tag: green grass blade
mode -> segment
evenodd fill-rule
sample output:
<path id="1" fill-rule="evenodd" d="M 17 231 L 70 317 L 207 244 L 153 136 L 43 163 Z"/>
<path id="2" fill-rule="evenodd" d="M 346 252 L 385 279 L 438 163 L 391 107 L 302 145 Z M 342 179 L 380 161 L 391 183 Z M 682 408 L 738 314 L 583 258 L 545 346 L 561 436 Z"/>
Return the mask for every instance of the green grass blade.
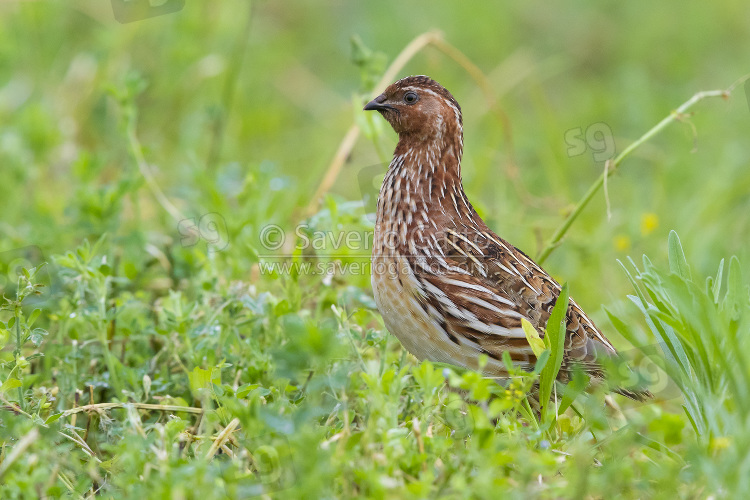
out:
<path id="1" fill-rule="evenodd" d="M 687 263 L 685 256 L 679 237 L 673 229 L 669 234 L 668 241 L 669 262 L 670 270 L 673 273 L 687 280 L 692 280 L 690 269 Z"/>
<path id="2" fill-rule="evenodd" d="M 717 273 L 713 283 L 713 289 L 712 291 L 715 305 L 719 303 L 720 296 L 721 286 L 723 275 L 724 264 L 725 260 L 721 259 Z"/>
<path id="3" fill-rule="evenodd" d="M 545 337 L 548 343 L 550 350 L 550 358 L 542 371 L 540 378 L 540 402 L 545 413 L 548 408 L 553 386 L 559 372 L 563 358 L 566 328 L 565 320 L 569 301 L 568 286 L 566 282 L 563 286 L 548 320 Z"/>

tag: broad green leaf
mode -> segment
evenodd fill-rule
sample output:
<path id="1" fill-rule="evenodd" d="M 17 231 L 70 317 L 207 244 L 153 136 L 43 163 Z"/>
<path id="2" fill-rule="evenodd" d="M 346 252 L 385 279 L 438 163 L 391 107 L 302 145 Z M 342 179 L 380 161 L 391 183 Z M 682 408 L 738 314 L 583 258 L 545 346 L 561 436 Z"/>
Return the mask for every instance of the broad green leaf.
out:
<path id="1" fill-rule="evenodd" d="M 523 330 L 530 345 L 536 357 L 539 358 L 541 354 L 546 348 L 545 343 L 539 335 L 537 331 L 534 327 L 526 318 L 522 318 L 521 321 Z"/>
<path id="2" fill-rule="evenodd" d="M 220 384 L 220 375 L 217 370 L 209 369 L 211 370 L 206 370 L 199 367 L 195 367 L 192 372 L 189 373 L 189 377 L 190 387 L 195 395 L 199 395 L 203 389 L 210 389 L 213 384 Z"/>
<path id="3" fill-rule="evenodd" d="M 552 389 L 560 369 L 563 358 L 566 328 L 566 323 L 565 321 L 569 300 L 568 286 L 566 282 L 563 286 L 548 320 L 545 336 L 550 350 L 550 358 L 542 371 L 540 378 L 540 402 L 545 412 L 547 408 L 552 393 Z"/>
<path id="4" fill-rule="evenodd" d="M 64 413 L 65 412 L 59 412 L 61 413 L 54 414 L 49 416 L 45 421 L 45 425 L 48 425 L 54 422 L 60 418 Z"/>
<path id="5" fill-rule="evenodd" d="M 29 337 L 33 344 L 37 347 L 43 342 L 44 336 L 48 335 L 47 331 L 41 328 L 35 328 L 31 333 Z"/>
<path id="6" fill-rule="evenodd" d="M 8 378 L 0 387 L 0 393 L 6 393 L 11 390 L 22 386 L 22 382 L 15 378 Z"/>
<path id="7" fill-rule="evenodd" d="M 550 350 L 546 349 L 541 352 L 541 354 L 537 357 L 537 361 L 534 368 L 533 373 L 539 375 L 543 370 L 549 360 L 550 354 Z"/>
<path id="8" fill-rule="evenodd" d="M 27 321 L 28 328 L 29 327 L 31 327 L 37 319 L 41 313 L 41 309 L 36 308 L 33 312 L 32 312 Z"/>

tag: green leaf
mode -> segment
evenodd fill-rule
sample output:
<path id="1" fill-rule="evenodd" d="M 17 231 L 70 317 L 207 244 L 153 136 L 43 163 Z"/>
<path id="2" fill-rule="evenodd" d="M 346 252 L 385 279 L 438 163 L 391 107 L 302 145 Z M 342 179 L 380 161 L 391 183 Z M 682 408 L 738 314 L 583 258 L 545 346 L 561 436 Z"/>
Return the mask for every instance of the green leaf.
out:
<path id="1" fill-rule="evenodd" d="M 216 370 L 212 369 L 208 370 L 199 367 L 195 367 L 192 372 L 189 373 L 189 381 L 191 390 L 198 398 L 203 390 L 212 388 L 212 384 L 220 384 L 220 373 Z"/>
<path id="2" fill-rule="evenodd" d="M 559 414 L 564 413 L 571 404 L 582 394 L 589 384 L 590 377 L 580 369 L 576 369 L 573 373 L 572 377 L 569 383 L 564 386 L 562 393 L 563 393 L 561 402 L 558 410 Z"/>
<path id="3" fill-rule="evenodd" d="M 723 276 L 724 260 L 723 258 L 720 262 L 718 270 L 715 279 L 714 277 L 713 287 L 712 294 L 713 292 L 714 303 L 717 304 L 719 303 L 719 298 L 721 287 L 722 280 Z"/>
<path id="4" fill-rule="evenodd" d="M 41 328 L 35 328 L 31 333 L 30 338 L 34 345 L 38 347 L 43 341 L 44 336 L 48 335 L 47 331 Z"/>
<path id="5" fill-rule="evenodd" d="M 30 328 L 33 324 L 38 318 L 41 313 L 41 309 L 36 308 L 33 312 L 32 312 L 27 321 L 28 328 L 29 326 Z"/>
<path id="6" fill-rule="evenodd" d="M 56 414 L 51 415 L 46 419 L 44 423 L 48 425 L 54 422 L 60 418 L 64 413 L 65 412 L 61 412 Z"/>
<path id="7" fill-rule="evenodd" d="M 747 295 L 743 293 L 742 274 L 739 261 L 736 256 L 732 256 L 730 260 L 729 270 L 727 278 L 727 292 L 725 298 L 725 307 L 728 311 L 731 319 L 735 320 L 739 319 L 742 307 L 742 303 L 747 300 Z"/>
<path id="8" fill-rule="evenodd" d="M 641 311 L 647 324 L 656 338 L 663 344 L 666 349 L 665 354 L 666 358 L 675 364 L 680 374 L 684 377 L 691 378 L 690 364 L 682 344 L 670 326 L 654 321 L 644 305 L 637 297 L 632 296 L 628 296 L 631 300 Z"/>
<path id="9" fill-rule="evenodd" d="M 530 345 L 536 357 L 539 358 L 544 350 L 546 349 L 545 343 L 539 335 L 537 331 L 534 327 L 526 318 L 522 318 L 521 321 L 523 330 Z"/>
<path id="10" fill-rule="evenodd" d="M 704 431 L 703 426 L 698 426 L 690 411 L 686 405 L 682 405 L 682 407 L 693 428 L 695 433 L 699 436 L 703 434 Z"/>
<path id="11" fill-rule="evenodd" d="M 127 261 L 122 265 L 124 276 L 130 280 L 135 280 L 139 273 L 138 269 L 135 264 L 131 261 Z"/>
<path id="12" fill-rule="evenodd" d="M 550 356 L 550 352 L 547 348 L 541 352 L 541 354 L 537 356 L 537 361 L 534 368 L 533 373 L 538 375 L 542 372 L 548 361 Z"/>
<path id="13" fill-rule="evenodd" d="M 502 353 L 502 359 L 506 368 L 508 372 L 512 372 L 514 365 L 510 356 L 510 353 L 506 350 L 505 349 Z"/>
<path id="14" fill-rule="evenodd" d="M 692 281 L 690 269 L 687 263 L 683 249 L 679 238 L 676 232 L 673 230 L 669 232 L 668 243 L 668 247 L 670 271 L 688 281 Z"/>
<path id="15" fill-rule="evenodd" d="M 22 382 L 15 378 L 8 378 L 0 387 L 0 393 L 6 393 L 9 391 L 22 386 Z"/>
<path id="16" fill-rule="evenodd" d="M 225 389 L 220 384 L 212 383 L 213 392 L 217 395 L 215 396 L 222 397 L 225 393 Z"/>
<path id="17" fill-rule="evenodd" d="M 90 249 L 88 253 L 90 257 L 92 257 L 98 254 L 101 248 L 106 240 L 108 236 L 108 234 L 107 233 L 103 233 L 100 237 Z M 88 244 L 88 241 L 85 242 Z"/>
<path id="18" fill-rule="evenodd" d="M 562 287 L 547 324 L 545 339 L 548 344 L 550 351 L 550 358 L 543 370 L 540 377 L 540 403 L 543 409 L 543 415 L 546 413 L 553 387 L 562 363 L 564 351 L 566 328 L 566 324 L 565 320 L 569 301 L 569 292 L 567 282 Z"/>
<path id="19" fill-rule="evenodd" d="M 648 338 L 637 329 L 632 328 L 609 310 L 608 308 L 604 307 L 604 310 L 610 321 L 618 332 L 629 342 L 634 345 L 643 345 L 648 343 Z"/>
<path id="20" fill-rule="evenodd" d="M 626 274 L 626 275 L 638 297 L 644 305 L 647 303 L 645 296 L 635 280 L 633 276 L 624 264 L 618 259 L 617 261 L 621 266 Z M 636 271 L 639 271 L 633 260 L 629 258 L 629 261 Z"/>

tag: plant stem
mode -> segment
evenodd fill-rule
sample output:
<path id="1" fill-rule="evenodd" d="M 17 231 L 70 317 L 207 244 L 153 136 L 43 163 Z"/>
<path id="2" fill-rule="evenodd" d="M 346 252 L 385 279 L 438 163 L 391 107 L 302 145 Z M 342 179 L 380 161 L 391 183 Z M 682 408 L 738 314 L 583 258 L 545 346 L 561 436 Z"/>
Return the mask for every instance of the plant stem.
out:
<path id="1" fill-rule="evenodd" d="M 21 343 L 22 345 L 21 336 L 21 329 L 20 325 L 21 321 L 21 307 L 20 305 L 23 299 L 17 291 L 17 302 L 14 308 L 15 325 L 16 335 L 16 346 L 14 351 L 15 363 L 15 367 L 19 368 L 19 360 L 22 354 Z M 25 403 L 23 391 L 23 385 L 21 385 L 18 389 L 19 406 L 25 411 Z M 23 384 L 23 380 L 22 375 L 17 376 L 22 384 Z M 20 290 L 20 278 L 19 281 L 19 285 L 18 289 Z M 19 375 L 23 371 L 19 369 Z"/>
<path id="2" fill-rule="evenodd" d="M 89 411 L 100 411 L 112 409 L 119 409 L 131 406 L 137 409 L 148 410 L 172 412 L 182 412 L 194 414 L 201 414 L 205 411 L 203 408 L 179 406 L 175 405 L 167 405 L 140 403 L 97 403 L 73 408 L 64 411 L 62 416 L 66 417 L 77 413 Z"/>
<path id="3" fill-rule="evenodd" d="M 559 245 L 562 239 L 583 210 L 599 190 L 605 184 L 606 178 L 613 174 L 625 158 L 630 155 L 633 151 L 656 135 L 674 121 L 682 119 L 684 114 L 690 107 L 706 98 L 717 97 L 728 98 L 735 85 L 726 90 L 701 91 L 697 93 L 671 113 L 629 146 L 613 159 L 608 160 L 605 170 L 584 195 L 573 210 L 559 227 L 537 257 L 537 262 L 541 265 L 546 259 Z"/>

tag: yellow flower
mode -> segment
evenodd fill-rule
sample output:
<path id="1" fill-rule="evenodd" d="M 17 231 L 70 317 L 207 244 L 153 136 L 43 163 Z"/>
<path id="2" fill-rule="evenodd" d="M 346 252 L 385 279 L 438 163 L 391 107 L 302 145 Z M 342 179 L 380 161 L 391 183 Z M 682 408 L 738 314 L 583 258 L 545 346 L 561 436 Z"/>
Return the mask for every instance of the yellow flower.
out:
<path id="1" fill-rule="evenodd" d="M 659 225 L 659 220 L 657 215 L 653 213 L 644 213 L 641 217 L 641 235 L 646 236 L 654 231 Z"/>
<path id="2" fill-rule="evenodd" d="M 710 449 L 714 452 L 719 452 L 729 447 L 732 443 L 730 439 L 726 437 L 720 437 L 716 437 L 711 439 L 710 444 Z"/>
<path id="3" fill-rule="evenodd" d="M 614 245 L 616 249 L 621 252 L 624 252 L 629 250 L 631 246 L 631 241 L 629 237 L 625 235 L 619 235 L 614 238 Z"/>

